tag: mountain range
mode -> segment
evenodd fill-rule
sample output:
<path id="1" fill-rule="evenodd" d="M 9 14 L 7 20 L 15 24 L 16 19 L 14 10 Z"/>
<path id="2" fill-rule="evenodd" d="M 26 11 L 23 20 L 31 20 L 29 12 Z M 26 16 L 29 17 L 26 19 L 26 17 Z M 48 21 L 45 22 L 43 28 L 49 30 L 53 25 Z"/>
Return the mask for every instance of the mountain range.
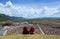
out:
<path id="1" fill-rule="evenodd" d="M 10 16 L 4 14 L 0 14 L 0 21 L 8 21 L 6 20 L 15 21 L 24 20 L 26 19 L 22 17 L 18 17 Z"/>
<path id="2" fill-rule="evenodd" d="M 50 17 L 38 18 L 34 18 L 30 19 L 22 17 L 18 17 L 10 16 L 4 14 L 0 14 L 0 21 L 16 21 L 27 20 L 56 20 L 56 19 L 60 20 L 60 18 L 58 17 Z"/>

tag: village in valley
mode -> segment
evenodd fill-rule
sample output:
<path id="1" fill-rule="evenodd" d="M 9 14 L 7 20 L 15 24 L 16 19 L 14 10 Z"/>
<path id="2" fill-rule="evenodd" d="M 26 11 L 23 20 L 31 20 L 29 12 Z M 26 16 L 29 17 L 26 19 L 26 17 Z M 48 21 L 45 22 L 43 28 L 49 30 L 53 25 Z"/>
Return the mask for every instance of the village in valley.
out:
<path id="1" fill-rule="evenodd" d="M 4 23 L 2 22 L 3 24 L 1 25 L 1 27 L 0 27 L 0 33 L 1 35 L 4 36 L 4 35 L 12 35 L 12 34 L 23 34 L 23 31 L 25 31 L 23 30 L 24 29 L 24 27 L 28 29 L 28 32 L 31 29 L 31 27 L 33 27 L 33 29 L 32 32 L 33 34 L 43 34 L 43 35 L 60 35 L 60 24 L 59 23 L 41 23 L 41 22 L 36 22 L 36 23 L 28 23 L 28 22 L 10 22 L 8 23 L 8 22 L 6 22 Z M 26 33 L 26 34 L 29 34 L 29 33 Z M 26 29 L 25 30 L 26 30 Z M 26 31 L 27 32 L 27 31 Z M 3 33 L 2 33 L 3 32 Z"/>

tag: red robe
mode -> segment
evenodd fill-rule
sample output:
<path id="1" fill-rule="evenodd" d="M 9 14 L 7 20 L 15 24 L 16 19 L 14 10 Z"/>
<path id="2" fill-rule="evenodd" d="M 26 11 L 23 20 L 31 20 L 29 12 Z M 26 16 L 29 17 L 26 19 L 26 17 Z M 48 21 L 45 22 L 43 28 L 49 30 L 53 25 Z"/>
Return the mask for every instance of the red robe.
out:
<path id="1" fill-rule="evenodd" d="M 30 32 L 30 34 L 34 34 L 35 31 L 34 27 L 31 27 Z"/>
<path id="2" fill-rule="evenodd" d="M 28 28 L 26 27 L 24 27 L 23 30 L 23 34 L 29 34 Z"/>

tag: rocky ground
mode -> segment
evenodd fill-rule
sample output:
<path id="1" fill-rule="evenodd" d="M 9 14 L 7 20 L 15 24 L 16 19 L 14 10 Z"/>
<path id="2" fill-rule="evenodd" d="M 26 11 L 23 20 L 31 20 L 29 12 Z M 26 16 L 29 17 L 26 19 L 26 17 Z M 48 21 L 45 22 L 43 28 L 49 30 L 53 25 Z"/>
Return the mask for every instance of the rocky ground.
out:
<path id="1" fill-rule="evenodd" d="M 11 27 L 11 29 L 4 31 L 6 32 L 2 35 L 6 35 L 15 34 L 22 34 L 23 30 L 23 27 L 26 26 L 30 29 L 32 25 L 35 29 L 35 33 L 37 34 L 44 34 L 42 32 L 40 31 L 42 30 L 44 33 L 45 34 L 50 35 L 60 35 L 60 24 L 54 23 L 40 23 L 33 24 L 35 23 L 30 24 L 26 23 L 23 24 L 22 22 L 22 24 L 18 23 L 17 24 L 13 24 L 14 27 Z M 39 25 L 39 26 L 38 28 L 37 24 Z M 42 29 L 40 30 L 39 27 Z"/>

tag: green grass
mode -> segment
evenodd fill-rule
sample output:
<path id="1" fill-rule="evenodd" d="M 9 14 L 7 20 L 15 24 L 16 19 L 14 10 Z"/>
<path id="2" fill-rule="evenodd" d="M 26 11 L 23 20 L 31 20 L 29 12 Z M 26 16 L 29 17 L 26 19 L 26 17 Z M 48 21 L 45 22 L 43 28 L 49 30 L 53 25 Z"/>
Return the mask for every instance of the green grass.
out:
<path id="1" fill-rule="evenodd" d="M 17 35 L 10 35 L 4 36 L 0 36 L 0 39 L 60 39 L 60 35 L 36 35 L 38 34 L 32 35 L 23 35 L 19 34 Z"/>
<path id="2" fill-rule="evenodd" d="M 30 23 L 34 23 L 38 22 L 43 23 L 50 23 L 48 22 L 52 23 L 50 22 L 55 23 L 59 22 L 60 24 L 60 19 L 33 19 L 31 20 L 23 20 L 21 21 L 26 21 Z"/>

